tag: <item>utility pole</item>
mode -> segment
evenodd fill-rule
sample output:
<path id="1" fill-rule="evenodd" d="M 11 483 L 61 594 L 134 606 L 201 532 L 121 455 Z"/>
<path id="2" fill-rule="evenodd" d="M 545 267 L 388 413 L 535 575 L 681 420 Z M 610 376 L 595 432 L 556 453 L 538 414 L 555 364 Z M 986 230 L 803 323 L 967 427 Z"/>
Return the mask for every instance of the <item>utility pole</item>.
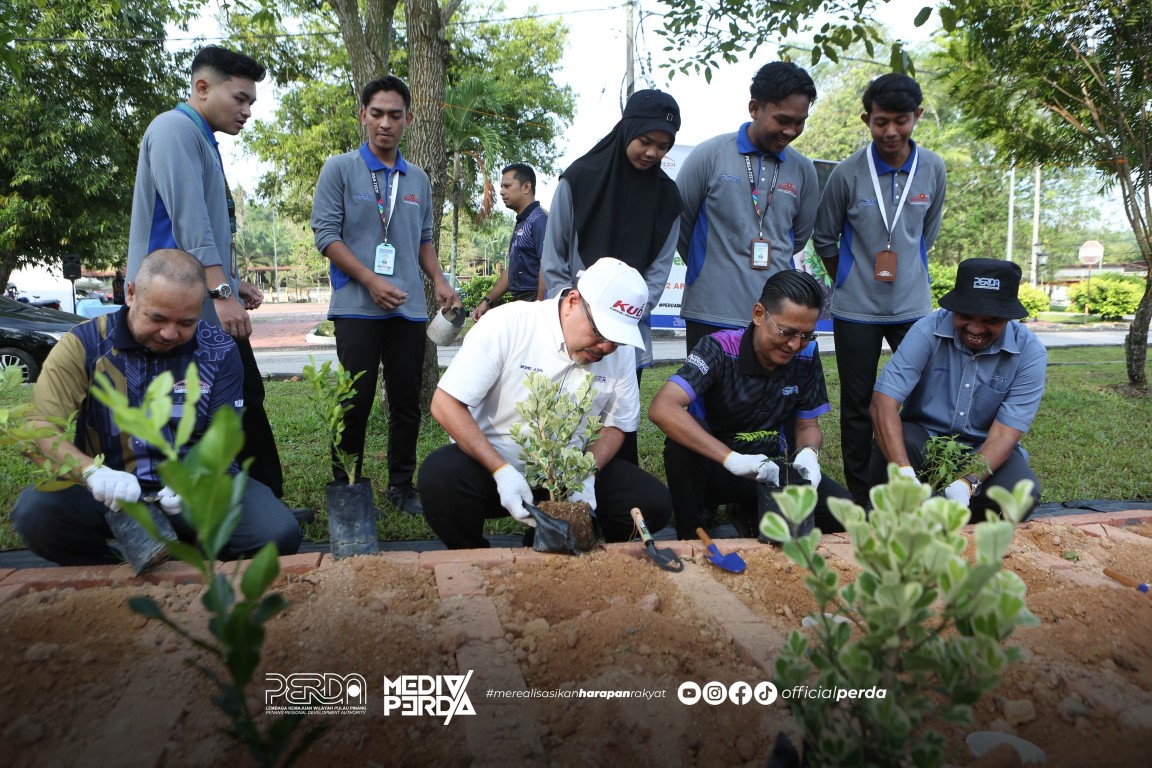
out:
<path id="1" fill-rule="evenodd" d="M 1037 287 L 1038 281 L 1037 277 L 1039 252 L 1041 243 L 1039 234 L 1040 218 L 1041 178 L 1041 166 L 1037 164 L 1035 172 L 1033 225 L 1030 282 L 1033 287 Z"/>
<path id="2" fill-rule="evenodd" d="M 1006 255 L 1006 260 L 1010 262 L 1013 261 L 1014 230 L 1014 197 L 1016 177 L 1015 166 L 1012 166 L 1010 170 L 1009 189 L 1008 215 L 1007 232 Z"/>
<path id="3" fill-rule="evenodd" d="M 636 0 L 630 0 L 626 5 L 626 99 L 630 99 L 635 91 L 635 76 L 634 71 L 635 49 L 634 31 L 633 10 Z"/>

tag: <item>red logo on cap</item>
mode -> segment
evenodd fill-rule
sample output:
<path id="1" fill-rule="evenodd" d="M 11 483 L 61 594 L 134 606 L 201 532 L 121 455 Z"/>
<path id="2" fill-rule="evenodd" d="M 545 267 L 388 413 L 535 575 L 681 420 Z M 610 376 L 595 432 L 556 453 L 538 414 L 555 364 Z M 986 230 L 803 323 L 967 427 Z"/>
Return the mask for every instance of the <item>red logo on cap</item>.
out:
<path id="1" fill-rule="evenodd" d="M 620 311 L 629 316 L 640 317 L 643 315 L 643 307 L 639 307 L 626 303 L 618 299 L 612 307 L 613 311 Z"/>

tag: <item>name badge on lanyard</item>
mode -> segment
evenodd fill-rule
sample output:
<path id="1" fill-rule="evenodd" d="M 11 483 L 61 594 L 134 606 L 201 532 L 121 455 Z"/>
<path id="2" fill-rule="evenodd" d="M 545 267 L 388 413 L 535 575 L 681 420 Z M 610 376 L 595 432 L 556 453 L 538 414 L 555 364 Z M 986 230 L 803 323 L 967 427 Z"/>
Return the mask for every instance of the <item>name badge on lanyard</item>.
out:
<path id="1" fill-rule="evenodd" d="M 866 152 L 869 165 L 870 175 L 876 197 L 877 207 L 884 223 L 887 234 L 887 244 L 885 248 L 878 251 L 875 256 L 874 279 L 881 282 L 892 282 L 896 281 L 898 256 L 891 246 L 892 234 L 907 199 L 918 164 L 918 152 L 914 152 L 912 162 L 905 185 L 893 215 L 892 222 L 889 223 L 886 211 L 886 202 L 881 192 L 878 175 L 871 147 Z"/>
<path id="2" fill-rule="evenodd" d="M 391 174 L 389 201 L 386 215 L 385 210 L 386 205 L 380 194 L 380 188 L 375 171 L 370 172 L 377 201 L 379 215 L 384 226 L 384 233 L 383 242 L 376 246 L 373 271 L 380 276 L 394 276 L 396 264 L 396 250 L 388 241 L 388 232 L 394 210 L 399 178 L 399 171 L 393 170 Z"/>
<path id="3" fill-rule="evenodd" d="M 762 270 L 767 270 L 771 268 L 771 241 L 764 237 L 763 229 L 764 219 L 771 205 L 779 175 L 780 163 L 777 159 L 775 164 L 772 179 L 766 190 L 766 201 L 764 207 L 760 208 L 760 195 L 762 191 L 753 172 L 749 155 L 744 155 L 747 169 L 753 207 L 757 219 L 758 231 L 758 236 L 751 241 L 750 263 L 751 269 Z M 761 155 L 759 181 L 763 183 L 763 155 Z"/>

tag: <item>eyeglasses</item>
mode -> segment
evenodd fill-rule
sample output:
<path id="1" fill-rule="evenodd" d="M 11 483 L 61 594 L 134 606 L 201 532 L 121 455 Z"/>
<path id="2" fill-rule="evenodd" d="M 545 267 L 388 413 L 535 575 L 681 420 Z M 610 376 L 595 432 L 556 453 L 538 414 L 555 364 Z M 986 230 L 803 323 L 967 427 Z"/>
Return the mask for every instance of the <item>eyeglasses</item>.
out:
<path id="1" fill-rule="evenodd" d="M 593 334 L 596 340 L 595 344 L 614 343 L 612 341 L 603 336 L 603 335 L 598 329 L 593 319 L 586 301 L 581 297 L 581 303 L 583 310 L 591 328 Z"/>
<path id="2" fill-rule="evenodd" d="M 794 339 L 798 338 L 806 343 L 810 342 L 816 338 L 816 332 L 811 332 L 805 333 L 794 330 L 790 330 L 786 331 L 780 328 L 770 313 L 764 312 L 774 327 L 778 336 L 786 342 L 789 342 Z"/>

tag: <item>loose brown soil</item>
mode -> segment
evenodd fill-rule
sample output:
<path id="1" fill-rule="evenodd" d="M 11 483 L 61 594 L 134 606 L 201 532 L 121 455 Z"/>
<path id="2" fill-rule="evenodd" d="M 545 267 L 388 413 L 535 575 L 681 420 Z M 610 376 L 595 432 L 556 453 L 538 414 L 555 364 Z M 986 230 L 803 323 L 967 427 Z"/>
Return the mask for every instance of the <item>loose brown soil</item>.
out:
<path id="1" fill-rule="evenodd" d="M 643 558 L 602 552 L 580 557 L 551 556 L 528 562 L 432 573 L 378 557 L 351 558 L 284 581 L 280 590 L 291 606 L 269 625 L 263 662 L 253 678 L 251 704 L 262 708 L 266 672 L 363 674 L 368 684 L 368 714 L 311 718 L 330 726 L 302 761 L 314 766 L 625 765 L 763 766 L 776 731 L 796 732 L 784 705 L 679 703 L 680 683 L 766 681 L 770 660 L 749 658 L 731 638 L 731 616 L 688 593 L 703 583 L 717 585 L 761 635 L 784 636 L 815 608 L 804 586 L 804 573 L 775 549 L 754 546 L 742 553 L 749 566 L 740 576 L 721 571 L 700 558 L 680 574 L 665 573 Z M 188 662 L 208 659 L 158 623 L 135 616 L 124 606 L 128 596 L 150 594 L 182 625 L 200 635 L 206 621 L 197 586 L 141 586 L 34 592 L 0 605 L 0 749 L 5 766 L 119 765 L 210 766 L 246 764 L 247 755 L 219 732 L 226 722 L 209 703 L 214 689 Z M 1144 766 L 1152 743 L 1152 597 L 1103 579 L 1102 567 L 1112 567 L 1145 581 L 1152 579 L 1152 542 L 1090 537 L 1075 528 L 1033 523 L 1022 527 L 1005 561 L 1029 586 L 1029 604 L 1042 625 L 1016 632 L 1010 641 L 1028 654 L 976 708 L 976 725 L 950 731 L 957 766 L 971 762 L 961 744 L 964 731 L 1003 729 L 1044 747 L 1050 766 Z M 382 677 L 463 674 L 473 672 L 468 692 L 477 716 L 385 716 L 382 704 Z M 650 692 L 651 699 L 539 698 L 497 701 L 485 694 L 516 682 L 531 691 L 630 690 Z M 441 596 L 448 578 L 475 582 L 451 596 Z M 853 578 L 854 566 L 829 554 L 843 581 Z M 534 746 L 521 751 L 514 745 L 527 732 Z"/>

